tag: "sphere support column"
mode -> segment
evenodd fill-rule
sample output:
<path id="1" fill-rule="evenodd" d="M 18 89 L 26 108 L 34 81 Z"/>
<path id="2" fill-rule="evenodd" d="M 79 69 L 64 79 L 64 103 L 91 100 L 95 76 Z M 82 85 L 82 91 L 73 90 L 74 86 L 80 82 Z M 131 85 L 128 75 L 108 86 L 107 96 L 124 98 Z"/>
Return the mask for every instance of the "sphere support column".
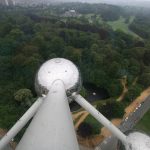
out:
<path id="1" fill-rule="evenodd" d="M 65 89 L 64 84 L 61 80 L 57 80 L 55 81 L 54 81 L 42 105 L 37 112 L 31 123 L 25 133 L 23 137 L 17 147 L 16 150 L 79 150 L 79 149 L 76 136 L 72 118 L 67 98 Z"/>

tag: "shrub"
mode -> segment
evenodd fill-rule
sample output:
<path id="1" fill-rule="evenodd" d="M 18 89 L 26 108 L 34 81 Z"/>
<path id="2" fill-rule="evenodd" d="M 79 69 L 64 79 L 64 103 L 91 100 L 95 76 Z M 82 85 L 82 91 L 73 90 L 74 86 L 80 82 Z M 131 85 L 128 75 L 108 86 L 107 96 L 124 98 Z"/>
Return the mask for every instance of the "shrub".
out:
<path id="1" fill-rule="evenodd" d="M 77 131 L 77 132 L 80 136 L 84 138 L 89 137 L 92 135 L 92 126 L 89 124 L 85 122 L 84 122 L 82 123 L 81 123 Z"/>
<path id="2" fill-rule="evenodd" d="M 106 102 L 106 104 L 100 105 L 101 104 L 97 105 L 98 112 L 99 110 L 103 115 L 109 119 L 118 118 L 119 118 L 123 117 L 124 113 L 124 105 L 120 102 L 113 101 L 110 101 Z"/>

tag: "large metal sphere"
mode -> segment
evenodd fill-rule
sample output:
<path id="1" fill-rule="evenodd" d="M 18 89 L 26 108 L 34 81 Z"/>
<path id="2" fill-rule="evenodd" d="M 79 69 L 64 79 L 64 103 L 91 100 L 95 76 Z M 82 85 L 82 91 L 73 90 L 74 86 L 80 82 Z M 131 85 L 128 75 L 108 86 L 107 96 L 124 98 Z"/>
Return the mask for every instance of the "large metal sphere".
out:
<path id="1" fill-rule="evenodd" d="M 119 150 L 150 150 L 150 137 L 147 135 L 143 133 L 135 131 L 136 132 L 130 132 L 127 136 L 127 140 L 129 144 L 125 145 L 124 145 L 120 143 Z"/>
<path id="2" fill-rule="evenodd" d="M 128 146 L 127 144 L 126 149 L 127 150 L 150 150 L 150 137 L 148 135 L 138 132 L 132 132 L 134 133 L 130 133 L 127 138 L 128 142 L 132 143 L 131 144 L 131 146 Z"/>
<path id="3" fill-rule="evenodd" d="M 76 92 L 78 93 L 80 89 L 81 85 L 81 79 L 79 71 L 77 67 L 70 61 L 63 58 L 56 58 L 49 60 L 42 65 L 39 70 L 36 76 L 35 87 L 37 94 L 41 96 L 43 95 L 47 95 L 54 81 L 58 80 L 58 79 L 63 81 L 67 94 L 67 96 L 72 96 L 70 95 L 74 92 Z"/>

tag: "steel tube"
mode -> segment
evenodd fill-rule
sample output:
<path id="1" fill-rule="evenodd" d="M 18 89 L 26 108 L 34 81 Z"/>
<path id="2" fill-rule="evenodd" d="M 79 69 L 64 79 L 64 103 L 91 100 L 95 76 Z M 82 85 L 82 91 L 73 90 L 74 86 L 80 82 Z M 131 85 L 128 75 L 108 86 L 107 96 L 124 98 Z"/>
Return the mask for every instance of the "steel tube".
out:
<path id="1" fill-rule="evenodd" d="M 73 95 L 74 100 L 80 105 L 87 111 L 96 119 L 102 124 L 106 127 L 119 139 L 126 145 L 127 143 L 127 139 L 126 135 L 125 135 L 115 126 L 105 117 L 97 110 L 89 103 L 80 95 Z"/>
<path id="2" fill-rule="evenodd" d="M 42 103 L 43 102 L 43 98 L 38 98 L 37 100 L 26 112 L 17 122 L 6 134 L 0 141 L 0 150 L 2 150 L 11 140 L 11 139 L 15 137 L 18 133 L 27 123 L 34 115 L 39 107 Z"/>

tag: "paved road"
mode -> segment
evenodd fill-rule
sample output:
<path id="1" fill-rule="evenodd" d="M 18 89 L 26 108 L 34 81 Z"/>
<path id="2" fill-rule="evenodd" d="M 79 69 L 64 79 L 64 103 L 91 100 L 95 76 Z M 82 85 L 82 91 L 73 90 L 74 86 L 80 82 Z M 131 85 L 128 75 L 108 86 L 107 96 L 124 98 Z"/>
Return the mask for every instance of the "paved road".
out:
<path id="1" fill-rule="evenodd" d="M 150 96 L 148 97 L 147 97 L 145 101 L 137 107 L 135 111 L 131 114 L 130 115 L 128 118 L 124 119 L 124 120 L 120 126 L 121 127 L 119 127 L 121 131 L 125 132 L 129 130 L 132 130 L 136 124 L 140 121 L 145 114 L 150 108 Z"/>
<path id="2" fill-rule="evenodd" d="M 133 128 L 137 123 L 137 122 L 141 120 L 141 119 L 150 108 L 150 96 L 148 97 L 147 97 L 145 101 L 140 105 L 136 109 L 129 117 L 124 119 L 124 120 L 119 127 L 122 132 L 125 132 L 133 129 Z M 111 150 L 116 150 L 117 145 L 118 141 L 116 137 L 114 136 L 110 136 L 112 137 L 107 138 L 104 142 L 97 146 L 95 150 L 110 150 L 111 147 Z"/>
<path id="3" fill-rule="evenodd" d="M 111 150 L 109 149 L 113 150 L 116 150 L 117 142 L 118 144 L 118 140 L 115 136 L 111 136 L 109 137 L 100 145 L 95 148 L 95 150 Z"/>
<path id="4" fill-rule="evenodd" d="M 88 148 L 81 145 L 79 146 L 80 150 L 95 150 L 92 148 Z"/>

